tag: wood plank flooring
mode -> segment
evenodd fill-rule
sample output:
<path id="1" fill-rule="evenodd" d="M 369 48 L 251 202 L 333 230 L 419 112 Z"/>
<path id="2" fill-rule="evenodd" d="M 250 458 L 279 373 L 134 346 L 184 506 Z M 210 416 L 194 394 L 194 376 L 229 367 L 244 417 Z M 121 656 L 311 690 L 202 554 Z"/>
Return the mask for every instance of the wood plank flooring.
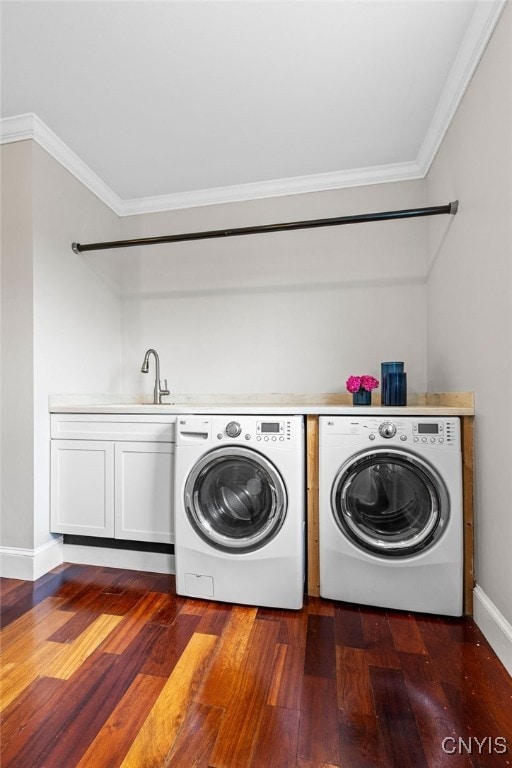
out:
<path id="1" fill-rule="evenodd" d="M 2 613 L 1 762 L 2 768 L 365 768 L 499 768 L 512 765 L 512 681 L 472 621 L 380 610 L 310 597 L 302 611 L 285 611 L 201 601 L 175 596 L 174 577 L 133 571 L 65 564 L 35 582 L 1 579 Z"/>

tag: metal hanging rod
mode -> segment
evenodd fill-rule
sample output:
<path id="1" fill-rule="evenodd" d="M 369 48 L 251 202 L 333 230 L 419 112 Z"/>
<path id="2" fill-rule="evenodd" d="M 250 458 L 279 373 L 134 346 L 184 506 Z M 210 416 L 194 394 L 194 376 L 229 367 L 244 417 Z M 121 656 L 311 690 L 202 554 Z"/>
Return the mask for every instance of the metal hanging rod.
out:
<path id="1" fill-rule="evenodd" d="M 456 200 L 446 205 L 409 209 L 309 220 L 217 230 L 143 238 L 112 241 L 84 244 L 72 242 L 72 250 L 76 253 L 107 249 L 121 248 L 208 239 L 303 229 L 396 219 L 400 219 L 447 214 L 456 215 L 460 201 Z"/>

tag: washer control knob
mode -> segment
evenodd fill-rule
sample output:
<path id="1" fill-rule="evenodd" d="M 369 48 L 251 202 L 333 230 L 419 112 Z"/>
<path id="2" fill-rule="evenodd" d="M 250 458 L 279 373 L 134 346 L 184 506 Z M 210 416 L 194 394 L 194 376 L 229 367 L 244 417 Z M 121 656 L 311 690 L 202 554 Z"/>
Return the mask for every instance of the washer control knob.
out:
<path id="1" fill-rule="evenodd" d="M 228 423 L 225 429 L 226 433 L 230 438 L 234 438 L 238 437 L 241 433 L 242 429 L 238 422 L 233 421 Z"/>
<path id="2" fill-rule="evenodd" d="M 369 434 L 369 438 L 371 441 L 375 440 L 375 434 L 371 433 Z"/>
<path id="3" fill-rule="evenodd" d="M 390 422 L 383 422 L 379 427 L 379 433 L 381 437 L 389 439 L 393 437 L 396 433 L 396 428 L 394 424 Z"/>

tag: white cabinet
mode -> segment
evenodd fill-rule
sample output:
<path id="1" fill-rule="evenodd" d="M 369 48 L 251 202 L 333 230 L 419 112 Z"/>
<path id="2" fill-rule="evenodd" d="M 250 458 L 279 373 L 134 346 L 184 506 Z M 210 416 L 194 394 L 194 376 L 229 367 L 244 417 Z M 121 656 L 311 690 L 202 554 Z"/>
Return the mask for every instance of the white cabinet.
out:
<path id="1" fill-rule="evenodd" d="M 115 527 L 116 537 L 130 540 L 160 542 L 173 542 L 172 519 L 174 445 L 168 443 L 120 442 L 115 444 Z"/>
<path id="2" fill-rule="evenodd" d="M 51 530 L 55 532 L 93 536 L 114 537 L 114 447 L 112 443 L 89 440 L 52 440 L 51 447 Z"/>
<path id="3" fill-rule="evenodd" d="M 58 533 L 125 539 L 137 541 L 169 543 L 174 542 L 173 509 L 174 450 L 175 416 L 162 416 L 66 414 L 51 414 L 51 530 Z"/>

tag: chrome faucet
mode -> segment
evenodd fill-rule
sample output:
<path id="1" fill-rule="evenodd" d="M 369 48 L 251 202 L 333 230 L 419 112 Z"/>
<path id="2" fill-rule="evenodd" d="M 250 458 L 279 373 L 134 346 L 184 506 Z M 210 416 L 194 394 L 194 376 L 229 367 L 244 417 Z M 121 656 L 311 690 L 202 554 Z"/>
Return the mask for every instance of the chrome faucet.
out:
<path id="1" fill-rule="evenodd" d="M 162 404 L 162 396 L 171 394 L 168 388 L 167 379 L 164 380 L 164 387 L 162 390 L 160 378 L 160 366 L 158 353 L 153 349 L 151 348 L 146 351 L 141 369 L 141 373 L 148 373 L 149 369 L 149 358 L 152 353 L 154 355 L 156 368 L 154 391 L 154 404 Z"/>

